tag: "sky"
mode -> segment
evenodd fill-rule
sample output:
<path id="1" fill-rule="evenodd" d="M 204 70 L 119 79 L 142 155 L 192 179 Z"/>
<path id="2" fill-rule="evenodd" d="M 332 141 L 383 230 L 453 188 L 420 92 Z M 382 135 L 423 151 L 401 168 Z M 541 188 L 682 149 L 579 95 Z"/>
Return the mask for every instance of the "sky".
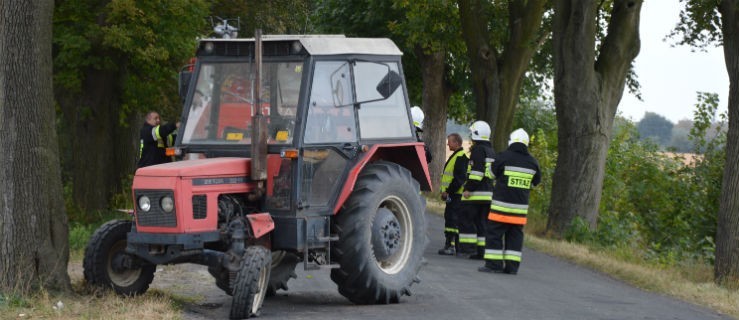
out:
<path id="1" fill-rule="evenodd" d="M 672 39 L 663 41 L 679 20 L 679 12 L 685 5 L 677 0 L 645 0 L 642 7 L 640 26 L 641 50 L 635 61 L 635 71 L 641 86 L 642 102 L 626 91 L 618 108 L 622 116 L 637 121 L 641 120 L 647 110 L 663 116 L 674 123 L 684 119 L 692 119 L 698 91 L 715 93 L 719 94 L 719 113 L 727 111 L 729 83 L 722 48 L 710 47 L 704 52 L 685 46 L 671 47 Z"/>

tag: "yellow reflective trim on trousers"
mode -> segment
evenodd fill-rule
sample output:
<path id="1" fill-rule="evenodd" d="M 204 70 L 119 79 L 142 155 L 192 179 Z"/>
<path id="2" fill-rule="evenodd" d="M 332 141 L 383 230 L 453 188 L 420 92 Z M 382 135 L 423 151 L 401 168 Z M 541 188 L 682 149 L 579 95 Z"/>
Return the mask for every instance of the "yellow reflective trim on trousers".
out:
<path id="1" fill-rule="evenodd" d="M 467 198 L 462 197 L 462 201 L 491 201 L 492 199 L 492 192 L 471 192 L 469 197 Z"/>
<path id="2" fill-rule="evenodd" d="M 526 215 L 527 213 L 527 209 L 516 209 L 504 207 L 496 205 L 491 205 L 491 210 L 501 212 L 507 213 L 522 214 Z"/>
<path id="3" fill-rule="evenodd" d="M 477 240 L 476 234 L 464 234 L 460 233 L 459 236 L 459 242 L 465 244 L 476 244 Z"/>
<path id="4" fill-rule="evenodd" d="M 514 261 L 521 262 L 521 258 L 520 256 L 512 255 L 503 255 L 502 258 L 504 260 Z"/>
<path id="5" fill-rule="evenodd" d="M 457 233 L 459 232 L 457 228 L 445 228 L 444 231 L 446 232 L 453 233 Z"/>
<path id="6" fill-rule="evenodd" d="M 504 259 L 502 254 L 491 254 L 488 253 L 484 254 L 484 259 L 487 260 L 502 260 Z"/>

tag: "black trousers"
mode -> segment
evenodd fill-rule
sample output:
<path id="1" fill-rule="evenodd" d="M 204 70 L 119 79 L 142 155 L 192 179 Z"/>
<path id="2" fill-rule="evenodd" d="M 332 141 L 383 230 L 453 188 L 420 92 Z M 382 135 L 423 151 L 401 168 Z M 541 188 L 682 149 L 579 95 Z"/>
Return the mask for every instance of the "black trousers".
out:
<path id="1" fill-rule="evenodd" d="M 487 220 L 486 231 L 487 229 L 486 248 L 484 258 L 487 266 L 492 269 L 501 270 L 510 273 L 517 273 L 520 264 L 522 249 L 524 238 L 523 229 L 523 225 L 503 223 L 495 221 Z"/>
<path id="2" fill-rule="evenodd" d="M 448 196 L 450 200 L 446 203 L 444 214 L 445 224 L 445 230 L 444 232 L 446 241 L 444 246 L 458 246 L 458 241 L 459 229 L 458 222 L 460 213 L 461 203 L 461 194 L 449 194 Z"/>
<path id="3" fill-rule="evenodd" d="M 477 253 L 481 254 L 484 252 L 486 240 L 485 223 L 490 207 L 490 203 L 479 203 L 462 201 L 461 215 L 459 219 L 460 247 L 463 253 Z"/>

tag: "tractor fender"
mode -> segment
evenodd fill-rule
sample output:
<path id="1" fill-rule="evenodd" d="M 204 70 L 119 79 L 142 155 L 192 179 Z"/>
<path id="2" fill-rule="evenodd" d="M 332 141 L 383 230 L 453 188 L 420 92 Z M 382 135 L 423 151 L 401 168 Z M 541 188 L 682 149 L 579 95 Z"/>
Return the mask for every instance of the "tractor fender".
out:
<path id="1" fill-rule="evenodd" d="M 432 186 L 424 149 L 423 143 L 419 142 L 413 142 L 409 143 L 387 144 L 376 144 L 371 146 L 361 157 L 351 169 L 347 177 L 346 182 L 342 188 L 336 203 L 333 209 L 334 214 L 338 213 L 341 208 L 350 195 L 353 190 L 359 175 L 367 164 L 373 162 L 381 160 L 396 163 L 410 171 L 414 179 L 419 181 L 421 191 L 432 191 Z M 366 145 L 361 148 L 366 148 Z"/>
<path id="2" fill-rule="evenodd" d="M 274 230 L 275 226 L 274 222 L 269 213 L 255 213 L 246 215 L 246 217 L 249 221 L 252 233 L 255 239 L 257 239 L 266 234 Z"/>

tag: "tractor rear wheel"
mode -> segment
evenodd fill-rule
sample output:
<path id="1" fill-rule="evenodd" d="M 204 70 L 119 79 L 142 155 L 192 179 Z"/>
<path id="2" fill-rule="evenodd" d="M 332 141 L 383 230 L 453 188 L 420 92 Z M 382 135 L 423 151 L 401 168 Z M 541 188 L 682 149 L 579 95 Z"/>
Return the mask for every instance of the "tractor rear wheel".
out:
<path id="1" fill-rule="evenodd" d="M 417 276 L 422 263 L 423 253 L 428 242 L 426 234 L 425 201 L 419 194 L 419 185 L 408 170 L 395 163 L 381 161 L 367 166 L 359 176 L 353 192 L 337 216 L 332 228 L 339 237 L 338 244 L 332 247 L 332 258 L 339 263 L 340 267 L 331 271 L 331 278 L 338 286 L 340 293 L 351 301 L 358 304 L 377 304 L 398 303 L 401 295 L 410 295 L 410 286 L 419 280 Z"/>
<path id="2" fill-rule="evenodd" d="M 233 296 L 230 314 L 230 319 L 243 319 L 258 315 L 264 301 L 267 291 L 267 287 L 270 275 L 271 259 L 271 254 L 269 250 L 262 246 L 255 245 L 247 248 L 244 254 L 241 268 L 237 274 L 232 288 Z"/>
<path id="3" fill-rule="evenodd" d="M 288 290 L 287 283 L 291 278 L 297 278 L 295 271 L 296 266 L 299 261 L 299 257 L 294 253 L 286 251 L 272 251 L 272 257 L 271 272 L 267 292 L 267 296 L 274 296 L 279 289 Z"/>
<path id="4" fill-rule="evenodd" d="M 113 220 L 103 225 L 95 231 L 86 248 L 83 261 L 84 277 L 87 283 L 98 286 L 111 288 L 117 293 L 123 295 L 136 295 L 145 293 L 153 279 L 156 266 L 125 252 L 127 244 L 127 233 L 131 230 L 132 222 L 127 220 Z"/>

